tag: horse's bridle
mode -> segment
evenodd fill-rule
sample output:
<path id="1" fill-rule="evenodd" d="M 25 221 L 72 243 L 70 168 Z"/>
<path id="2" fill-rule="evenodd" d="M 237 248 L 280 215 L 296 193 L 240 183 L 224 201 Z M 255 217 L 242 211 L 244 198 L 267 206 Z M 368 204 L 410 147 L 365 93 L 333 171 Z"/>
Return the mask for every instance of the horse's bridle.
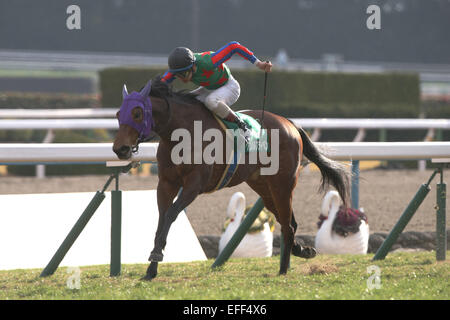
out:
<path id="1" fill-rule="evenodd" d="M 140 134 L 137 139 L 136 144 L 132 146 L 132 151 L 133 153 L 137 153 L 139 149 L 139 144 L 142 142 L 148 142 L 152 140 L 157 136 L 155 135 L 163 133 L 169 129 L 169 124 L 172 117 L 171 108 L 170 104 L 168 100 L 164 95 L 163 98 L 165 101 L 167 106 L 169 117 L 169 118 L 165 124 L 164 124 L 163 128 L 158 130 L 157 134 L 150 135 L 149 136 L 145 138 L 141 138 Z"/>

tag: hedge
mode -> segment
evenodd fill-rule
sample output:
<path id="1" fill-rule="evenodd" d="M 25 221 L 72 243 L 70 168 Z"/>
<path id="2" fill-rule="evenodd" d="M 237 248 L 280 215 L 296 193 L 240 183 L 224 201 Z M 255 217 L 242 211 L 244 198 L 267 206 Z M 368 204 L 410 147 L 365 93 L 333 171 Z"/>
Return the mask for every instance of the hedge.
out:
<path id="1" fill-rule="evenodd" d="M 8 92 L 0 92 L 0 108 L 3 109 L 54 109 L 77 108 L 94 108 L 99 107 L 99 99 L 97 95 L 93 95 L 85 94 L 81 95 L 75 94 L 46 93 Z"/>
<path id="2" fill-rule="evenodd" d="M 418 117 L 420 110 L 420 88 L 418 75 L 414 74 L 391 73 L 361 74 L 313 72 L 301 72 L 275 71 L 269 74 L 266 106 L 267 110 L 289 117 L 375 117 L 379 118 L 412 117 Z M 130 68 L 110 68 L 102 70 L 99 74 L 102 106 L 107 107 L 120 106 L 122 99 L 121 93 L 123 84 L 127 85 L 129 91 L 138 90 L 150 79 L 165 72 L 166 68 Z M 233 75 L 239 82 L 241 86 L 241 96 L 232 109 L 260 109 L 262 105 L 264 78 L 262 71 L 253 69 L 233 70 Z M 174 81 L 174 87 L 178 89 L 183 88 L 194 88 L 193 84 L 185 87 L 180 81 Z"/>

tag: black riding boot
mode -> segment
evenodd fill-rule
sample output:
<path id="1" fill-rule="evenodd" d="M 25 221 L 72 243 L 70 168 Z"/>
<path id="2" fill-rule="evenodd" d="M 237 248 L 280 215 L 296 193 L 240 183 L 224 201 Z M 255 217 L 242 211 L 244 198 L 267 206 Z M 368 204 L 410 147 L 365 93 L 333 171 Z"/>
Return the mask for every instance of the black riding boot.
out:
<path id="1" fill-rule="evenodd" d="M 243 130 L 244 139 L 248 145 L 250 138 L 250 129 L 247 124 L 238 117 L 234 112 L 230 111 L 230 113 L 223 119 L 225 120 L 236 123 L 239 129 Z"/>
<path id="2" fill-rule="evenodd" d="M 236 117 L 234 122 L 236 123 L 239 128 L 243 130 L 243 135 L 246 142 L 247 143 L 249 143 L 250 137 L 250 129 L 247 124 L 238 117 Z"/>

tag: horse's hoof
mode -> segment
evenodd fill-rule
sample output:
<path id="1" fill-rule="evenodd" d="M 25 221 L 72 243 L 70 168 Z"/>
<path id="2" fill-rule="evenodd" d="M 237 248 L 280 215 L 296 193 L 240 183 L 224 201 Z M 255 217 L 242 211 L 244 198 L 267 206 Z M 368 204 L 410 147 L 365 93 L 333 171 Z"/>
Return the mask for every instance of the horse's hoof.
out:
<path id="1" fill-rule="evenodd" d="M 145 276 L 141 278 L 141 281 L 151 281 L 156 277 L 149 276 L 151 275 L 146 274 Z"/>
<path id="2" fill-rule="evenodd" d="M 147 274 L 145 276 L 140 279 L 143 281 L 152 281 L 156 276 L 157 275 L 153 275 Z"/>
<path id="3" fill-rule="evenodd" d="M 156 271 L 154 272 L 149 272 L 148 270 L 145 276 L 140 279 L 146 281 L 150 281 L 152 280 L 156 277 L 157 273 Z"/>
<path id="4" fill-rule="evenodd" d="M 146 275 L 140 280 L 150 281 L 156 277 L 157 273 L 157 268 L 158 264 L 155 262 L 151 262 L 147 270 Z"/>
<path id="5" fill-rule="evenodd" d="M 287 270 L 280 270 L 279 272 L 279 276 L 283 276 L 287 274 Z"/>
<path id="6" fill-rule="evenodd" d="M 314 258 L 317 254 L 317 252 L 315 248 L 306 246 L 303 247 L 299 245 L 298 246 L 294 246 L 292 250 L 292 254 L 298 257 L 309 259 Z"/>
<path id="7" fill-rule="evenodd" d="M 303 249 L 301 253 L 300 257 L 307 259 L 309 259 L 314 258 L 317 254 L 317 252 L 315 248 L 313 247 L 303 247 Z"/>

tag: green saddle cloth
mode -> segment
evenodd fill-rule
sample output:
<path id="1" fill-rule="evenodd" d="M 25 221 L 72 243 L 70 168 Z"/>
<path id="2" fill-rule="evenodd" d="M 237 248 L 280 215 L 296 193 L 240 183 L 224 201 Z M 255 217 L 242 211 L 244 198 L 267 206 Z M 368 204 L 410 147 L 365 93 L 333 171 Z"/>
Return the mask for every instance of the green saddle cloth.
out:
<path id="1" fill-rule="evenodd" d="M 261 151 L 270 151 L 269 148 L 267 133 L 267 130 L 265 129 L 261 131 L 261 126 L 259 122 L 251 116 L 238 112 L 235 113 L 241 120 L 245 122 L 250 129 L 250 136 L 249 143 L 245 145 L 245 152 L 255 152 L 261 149 Z M 221 119 L 225 125 L 228 129 L 232 129 L 234 130 L 239 129 L 236 123 Z"/>

